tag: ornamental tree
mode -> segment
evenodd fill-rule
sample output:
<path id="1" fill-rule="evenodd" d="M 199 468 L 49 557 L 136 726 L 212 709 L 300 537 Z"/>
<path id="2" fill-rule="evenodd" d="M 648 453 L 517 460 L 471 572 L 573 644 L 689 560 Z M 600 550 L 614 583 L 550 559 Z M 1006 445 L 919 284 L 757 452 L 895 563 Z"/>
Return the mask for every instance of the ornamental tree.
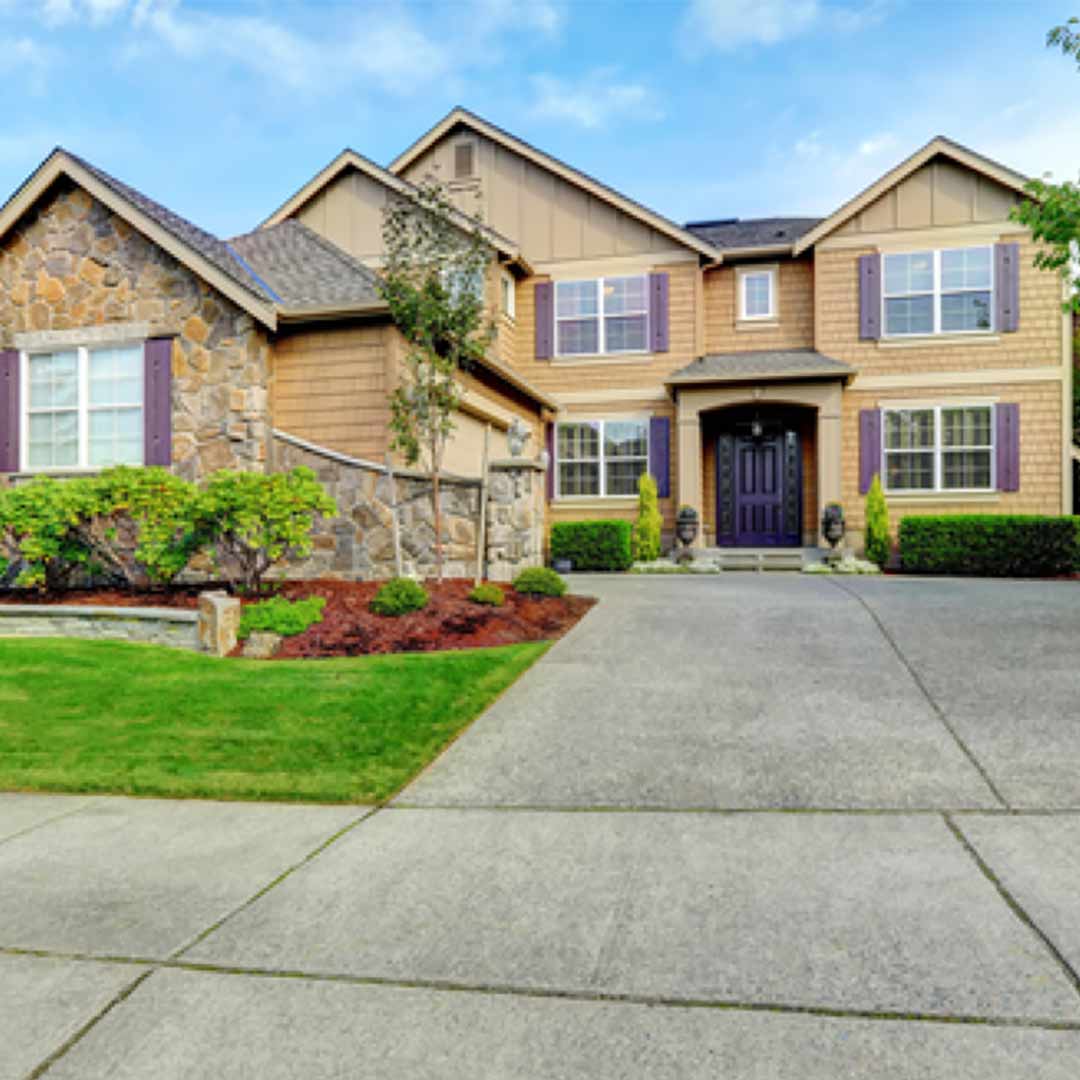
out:
<path id="1" fill-rule="evenodd" d="M 391 447 L 401 452 L 409 466 L 420 466 L 430 479 L 437 578 L 443 577 L 443 556 L 440 475 L 447 445 L 455 429 L 455 418 L 464 394 L 458 374 L 483 358 L 494 337 L 496 328 L 484 304 L 485 275 L 494 253 L 477 220 L 467 221 L 455 210 L 438 181 L 428 179 L 411 194 L 392 201 L 384 208 L 383 231 L 385 258 L 378 289 L 389 307 L 391 318 L 408 345 L 398 386 L 390 394 Z"/>

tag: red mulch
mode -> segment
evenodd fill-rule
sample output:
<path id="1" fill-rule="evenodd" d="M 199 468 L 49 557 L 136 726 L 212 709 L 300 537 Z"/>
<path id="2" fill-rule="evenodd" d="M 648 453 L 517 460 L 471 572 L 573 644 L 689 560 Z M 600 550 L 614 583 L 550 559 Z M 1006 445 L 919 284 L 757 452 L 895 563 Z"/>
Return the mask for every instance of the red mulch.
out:
<path id="1" fill-rule="evenodd" d="M 529 597 L 502 585 L 506 603 L 501 607 L 481 606 L 466 599 L 473 581 L 458 579 L 424 583 L 432 599 L 424 610 L 396 617 L 374 615 L 367 607 L 382 582 L 355 582 L 328 580 L 282 582 L 280 593 L 292 600 L 313 595 L 327 598 L 323 619 L 302 634 L 283 639 L 278 658 L 306 658 L 485 647 L 559 638 L 578 622 L 596 600 L 582 596 Z M 27 590 L 0 591 L 0 604 L 26 603 L 196 608 L 198 594 L 209 587 L 205 585 L 141 591 L 112 588 L 68 590 L 56 593 L 33 593 Z"/>

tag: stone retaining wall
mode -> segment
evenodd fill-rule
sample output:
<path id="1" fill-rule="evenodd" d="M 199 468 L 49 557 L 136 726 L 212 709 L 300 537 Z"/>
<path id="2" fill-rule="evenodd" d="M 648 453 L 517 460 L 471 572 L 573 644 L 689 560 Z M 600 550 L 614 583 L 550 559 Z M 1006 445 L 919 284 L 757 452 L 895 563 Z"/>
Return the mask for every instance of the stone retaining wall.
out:
<path id="1" fill-rule="evenodd" d="M 431 576 L 435 569 L 434 545 L 435 535 L 428 478 L 412 470 L 395 471 L 393 485 L 385 467 L 331 451 L 282 432 L 274 432 L 272 465 L 277 471 L 302 466 L 312 469 L 338 506 L 339 517 L 316 522 L 313 554 L 301 563 L 288 566 L 283 576 L 372 580 L 392 577 L 395 573 L 392 504 L 397 501 L 404 574 L 419 577 Z M 544 469 L 538 462 L 522 459 L 492 462 L 489 468 L 484 576 L 494 580 L 509 580 L 522 568 L 541 564 L 544 515 Z M 479 479 L 446 476 L 440 481 L 445 575 L 449 577 L 474 577 L 479 539 L 481 484 Z"/>
<path id="2" fill-rule="evenodd" d="M 72 605 L 0 605 L 0 636 L 43 637 L 67 637 L 151 643 L 199 651 L 198 614 L 193 611 L 164 608 L 125 608 Z"/>

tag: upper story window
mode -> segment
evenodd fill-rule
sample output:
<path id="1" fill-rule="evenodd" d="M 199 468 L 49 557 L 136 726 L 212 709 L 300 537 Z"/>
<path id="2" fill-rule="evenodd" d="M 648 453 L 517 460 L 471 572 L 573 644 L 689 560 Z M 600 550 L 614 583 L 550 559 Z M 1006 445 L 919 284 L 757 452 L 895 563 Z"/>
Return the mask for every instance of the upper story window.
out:
<path id="1" fill-rule="evenodd" d="M 633 496 L 637 494 L 639 477 L 648 470 L 648 447 L 649 425 L 645 418 L 589 421 L 559 422 L 556 428 L 556 497 L 594 497 Z"/>
<path id="2" fill-rule="evenodd" d="M 501 271 L 500 280 L 501 312 L 513 320 L 516 316 L 516 286 L 513 276 L 505 271 Z"/>
<path id="3" fill-rule="evenodd" d="M 883 327 L 885 337 L 982 332 L 993 330 L 993 249 L 989 246 L 884 255 L 883 260 Z"/>
<path id="4" fill-rule="evenodd" d="M 883 410 L 883 477 L 885 489 L 892 492 L 975 491 L 992 490 L 994 486 L 994 410 L 992 405 L 959 405 Z"/>
<path id="5" fill-rule="evenodd" d="M 746 320 L 775 319 L 777 314 L 776 295 L 776 268 L 766 268 L 764 269 L 741 270 L 738 276 L 739 310 L 739 319 Z"/>
<path id="6" fill-rule="evenodd" d="M 143 345 L 68 349 L 24 354 L 22 379 L 24 412 L 22 462 L 26 470 L 101 468 L 118 464 L 142 465 L 144 454 L 144 376 Z"/>
<path id="7" fill-rule="evenodd" d="M 646 274 L 578 281 L 564 281 L 555 283 L 555 339 L 557 356 L 590 355 L 617 353 L 646 352 L 648 347 L 648 288 Z"/>

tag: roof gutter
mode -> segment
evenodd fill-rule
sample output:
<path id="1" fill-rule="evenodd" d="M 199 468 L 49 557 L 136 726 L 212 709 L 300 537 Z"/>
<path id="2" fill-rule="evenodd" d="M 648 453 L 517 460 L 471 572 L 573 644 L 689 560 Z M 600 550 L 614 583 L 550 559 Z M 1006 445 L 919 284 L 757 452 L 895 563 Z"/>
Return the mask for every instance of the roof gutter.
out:
<path id="1" fill-rule="evenodd" d="M 283 323 L 299 323 L 311 321 L 323 321 L 344 318 L 375 318 L 389 315 L 389 309 L 385 303 L 380 302 L 364 305 L 323 305 L 319 306 L 278 308 L 278 320 Z"/>

